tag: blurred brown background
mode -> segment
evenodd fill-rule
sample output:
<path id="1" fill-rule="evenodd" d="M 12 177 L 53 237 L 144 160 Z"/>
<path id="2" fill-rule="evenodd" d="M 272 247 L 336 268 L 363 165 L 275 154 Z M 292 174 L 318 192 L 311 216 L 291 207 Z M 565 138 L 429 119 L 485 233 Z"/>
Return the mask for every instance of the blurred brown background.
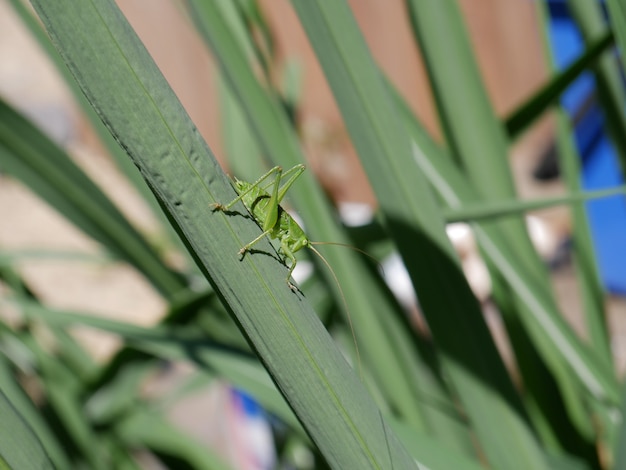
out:
<path id="1" fill-rule="evenodd" d="M 302 98 L 299 117 L 306 136 L 310 137 L 311 163 L 335 196 L 342 200 L 374 203 L 373 196 L 353 152 L 336 105 L 312 50 L 288 0 L 261 0 L 261 4 L 271 29 L 274 33 L 279 59 L 277 75 L 286 60 L 297 59 L 303 70 Z M 506 115 L 545 80 L 546 76 L 533 2 L 495 0 L 462 0 L 461 4 L 483 77 L 498 115 Z M 219 135 L 219 116 L 215 69 L 211 59 L 176 3 L 169 0 L 155 0 L 148 4 L 135 0 L 120 0 L 118 3 L 142 39 L 219 159 L 225 161 Z M 411 31 L 403 0 L 350 0 L 350 4 L 375 59 L 406 98 L 427 129 L 438 136 L 438 125 L 424 68 Z M 550 137 L 549 124 L 535 127 L 514 150 L 527 156 L 539 153 Z"/>

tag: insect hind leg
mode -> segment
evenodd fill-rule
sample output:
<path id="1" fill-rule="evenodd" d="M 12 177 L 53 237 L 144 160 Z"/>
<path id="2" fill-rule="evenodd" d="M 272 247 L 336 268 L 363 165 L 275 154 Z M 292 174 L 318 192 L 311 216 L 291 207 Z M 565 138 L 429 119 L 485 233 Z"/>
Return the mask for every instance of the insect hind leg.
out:
<path id="1" fill-rule="evenodd" d="M 299 290 L 297 286 L 296 286 L 291 282 L 291 278 L 294 270 L 297 264 L 297 260 L 294 254 L 290 248 L 283 243 L 281 243 L 280 251 L 282 252 L 286 259 L 288 259 L 290 262 L 289 270 L 287 275 L 286 282 L 290 289 L 295 292 Z"/>

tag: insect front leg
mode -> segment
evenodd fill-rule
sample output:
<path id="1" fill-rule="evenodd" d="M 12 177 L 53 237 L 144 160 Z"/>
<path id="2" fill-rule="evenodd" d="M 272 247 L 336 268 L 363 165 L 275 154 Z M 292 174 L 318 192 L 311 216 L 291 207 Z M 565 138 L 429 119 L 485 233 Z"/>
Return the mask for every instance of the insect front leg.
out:
<path id="1" fill-rule="evenodd" d="M 249 251 L 252 246 L 257 243 L 265 237 L 270 235 L 271 230 L 266 230 L 268 231 L 265 231 L 260 235 L 256 238 L 241 248 L 238 253 L 241 255 L 245 255 L 246 252 Z"/>

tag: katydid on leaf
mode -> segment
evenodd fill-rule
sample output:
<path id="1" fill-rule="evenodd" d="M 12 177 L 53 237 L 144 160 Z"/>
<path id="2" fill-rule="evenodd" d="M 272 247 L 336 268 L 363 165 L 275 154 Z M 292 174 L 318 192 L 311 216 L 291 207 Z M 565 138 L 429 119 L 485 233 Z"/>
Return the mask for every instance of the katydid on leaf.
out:
<path id="1" fill-rule="evenodd" d="M 339 243 L 325 242 L 313 242 L 309 240 L 304 231 L 288 212 L 283 209 L 280 204 L 290 187 L 306 168 L 300 163 L 284 173 L 280 166 L 274 167 L 253 183 L 242 181 L 235 178 L 233 181 L 235 189 L 239 196 L 227 204 L 215 203 L 211 205 L 213 211 L 228 212 L 237 202 L 241 201 L 263 231 L 263 233 L 240 249 L 238 254 L 243 255 L 266 236 L 280 241 L 279 253 L 290 261 L 286 282 L 290 289 L 295 292 L 297 288 L 291 281 L 291 276 L 297 264 L 295 253 L 305 247 L 311 249 L 322 261 L 330 271 L 339 289 L 348 317 L 349 324 L 355 344 L 359 368 L 361 368 L 359 353 L 353 326 L 345 298 L 337 277 L 329 263 L 313 245 L 318 244 L 327 244 L 345 246 L 363 252 L 357 248 Z M 269 179 L 268 183 L 264 182 Z"/>
<path id="2" fill-rule="evenodd" d="M 280 205 L 288 190 L 305 168 L 300 164 L 283 173 L 282 167 L 277 166 L 271 169 L 254 183 L 250 183 L 236 179 L 234 181 L 234 187 L 239 195 L 236 199 L 225 205 L 217 203 L 212 205 L 213 210 L 228 211 L 237 201 L 242 201 L 245 206 L 264 232 L 239 250 L 239 254 L 244 255 L 254 245 L 267 236 L 273 239 L 279 239 L 280 243 L 279 252 L 291 262 L 287 278 L 287 284 L 292 290 L 296 290 L 290 279 L 297 263 L 294 253 L 307 246 L 315 251 L 303 230 L 299 225 Z M 275 174 L 275 178 L 266 185 L 262 183 Z M 281 188 L 280 184 L 284 178 L 288 178 Z"/>

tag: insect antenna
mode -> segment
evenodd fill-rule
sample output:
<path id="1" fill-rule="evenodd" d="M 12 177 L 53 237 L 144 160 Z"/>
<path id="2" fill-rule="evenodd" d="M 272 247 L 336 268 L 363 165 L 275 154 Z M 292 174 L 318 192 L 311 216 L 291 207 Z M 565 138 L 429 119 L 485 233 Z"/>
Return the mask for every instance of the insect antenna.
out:
<path id="1" fill-rule="evenodd" d="M 359 371 L 360 378 L 363 380 L 363 372 L 358 344 L 350 312 L 343 290 L 335 273 L 330 264 L 317 249 L 312 246 L 312 244 L 333 244 L 335 243 L 317 242 L 313 243 L 309 242 L 309 247 L 321 260 L 329 270 L 339 290 L 346 312 L 351 333 L 354 341 L 355 349 Z M 337 243 L 338 245 L 342 244 Z"/>
<path id="2" fill-rule="evenodd" d="M 382 264 L 375 258 L 370 254 L 363 250 L 352 245 L 336 242 L 317 242 L 309 241 L 309 245 L 327 245 L 340 246 L 345 247 L 357 252 L 361 253 L 369 258 L 375 263 L 384 276 L 384 270 Z"/>

